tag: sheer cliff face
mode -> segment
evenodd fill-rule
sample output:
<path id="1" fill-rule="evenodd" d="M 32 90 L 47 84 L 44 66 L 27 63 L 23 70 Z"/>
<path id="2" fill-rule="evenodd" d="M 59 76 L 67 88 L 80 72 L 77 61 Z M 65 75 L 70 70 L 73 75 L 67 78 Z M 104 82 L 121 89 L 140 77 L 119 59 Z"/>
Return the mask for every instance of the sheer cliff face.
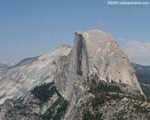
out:
<path id="1" fill-rule="evenodd" d="M 51 82 L 53 79 L 54 74 L 55 76 L 57 66 L 56 63 L 57 63 L 59 58 L 62 56 L 68 55 L 70 53 L 71 47 L 70 47 L 66 45 L 62 45 L 54 50 L 43 55 L 38 57 L 26 59 L 20 62 L 16 65 L 13 67 L 9 68 L 9 69 L 6 74 L 1 75 L 0 78 L 0 104 L 3 104 L 6 99 L 15 99 L 13 100 L 24 98 L 30 91 L 32 89 L 37 85 L 43 82 L 47 82 L 45 81 Z"/>
<path id="2" fill-rule="evenodd" d="M 116 88 L 120 88 L 118 92 L 115 93 L 118 95 L 123 95 L 129 93 L 139 95 L 144 95 L 141 89 L 137 80 L 133 69 L 130 64 L 129 60 L 125 54 L 114 39 L 107 33 L 101 31 L 95 30 L 85 32 L 76 32 L 75 35 L 74 43 L 72 48 L 65 45 L 61 46 L 50 52 L 42 56 L 24 60 L 19 63 L 7 71 L 8 72 L 0 77 L 0 105 L 7 99 L 13 99 L 14 101 L 18 99 L 23 98 L 27 95 L 22 105 L 24 104 L 31 108 L 33 112 L 26 110 L 29 115 L 28 117 L 22 115 L 22 118 L 29 119 L 38 119 L 42 115 L 46 115 L 54 109 L 53 113 L 59 112 L 53 107 L 58 108 L 64 105 L 59 105 L 57 101 L 62 102 L 62 98 L 67 101 L 66 111 L 62 115 L 64 120 L 77 120 L 82 119 L 85 108 L 89 110 L 92 108 L 91 104 L 86 108 L 85 106 L 89 104 L 92 99 L 97 98 L 94 100 L 98 101 L 105 94 L 90 92 L 92 90 L 96 90 L 96 85 L 99 81 L 108 82 L 99 87 L 107 89 L 104 86 L 111 85 Z M 37 93 L 38 97 L 40 92 L 32 92 L 31 90 L 36 86 L 42 83 L 48 83 L 54 81 L 53 86 L 48 87 L 48 92 L 44 93 L 54 94 L 44 103 L 42 105 L 40 99 L 35 99 L 33 93 Z M 6 101 L 0 110 L 1 111 L 0 116 L 5 117 L 5 113 L 11 116 L 9 112 L 9 107 L 16 108 L 12 101 Z M 116 110 L 116 106 L 115 108 L 110 110 L 108 106 L 106 105 L 108 115 L 106 115 L 106 112 L 103 112 L 104 116 L 110 117 L 112 111 Z M 109 91 L 110 96 L 104 96 L 109 97 L 115 92 L 107 90 Z M 17 111 L 14 110 L 13 115 L 17 114 L 20 116 Z M 121 109 L 117 109 L 122 111 L 124 107 L 120 106 Z M 56 88 L 54 93 L 52 87 Z M 94 85 L 93 80 L 95 80 L 95 87 Z M 122 101 L 118 104 L 122 105 Z M 39 89 L 33 89 L 36 91 Z M 127 103 L 125 101 L 123 105 Z M 102 110 L 100 106 L 96 108 L 100 108 Z M 118 103 L 118 101 L 115 102 Z M 127 105 L 130 106 L 130 104 Z"/>
<path id="3" fill-rule="evenodd" d="M 140 87 L 135 75 L 134 70 L 131 66 L 127 56 L 125 54 L 122 50 L 118 45 L 116 41 L 112 38 L 112 36 L 107 33 L 101 31 L 95 30 L 90 30 L 92 31 L 82 32 L 76 32 L 75 35 L 74 43 L 73 48 L 69 56 L 61 58 L 58 63 L 57 75 L 55 81 L 57 86 L 59 90 L 66 98 L 71 99 L 72 96 L 74 91 L 74 87 L 73 86 L 75 82 L 79 79 L 79 76 L 83 78 L 84 81 L 89 81 L 90 83 L 91 76 L 96 74 L 98 76 L 99 80 L 102 80 L 106 82 L 114 82 L 126 86 L 124 90 L 129 93 L 135 94 L 139 94 L 139 93 L 143 95 L 143 93 Z"/>
<path id="4" fill-rule="evenodd" d="M 97 74 L 101 80 L 107 81 L 108 82 L 112 82 L 114 81 L 118 83 L 123 83 L 128 85 L 129 92 L 137 93 L 137 90 L 141 92 L 143 94 L 135 75 L 134 70 L 131 66 L 130 62 L 129 62 L 128 58 L 122 50 L 118 45 L 116 41 L 112 38 L 112 36 L 107 33 L 101 31 L 93 30 L 92 31 L 82 32 L 77 32 L 77 36 L 81 35 L 83 39 L 81 40 L 84 40 L 86 45 L 88 57 L 89 72 L 89 76 L 92 74 Z"/>

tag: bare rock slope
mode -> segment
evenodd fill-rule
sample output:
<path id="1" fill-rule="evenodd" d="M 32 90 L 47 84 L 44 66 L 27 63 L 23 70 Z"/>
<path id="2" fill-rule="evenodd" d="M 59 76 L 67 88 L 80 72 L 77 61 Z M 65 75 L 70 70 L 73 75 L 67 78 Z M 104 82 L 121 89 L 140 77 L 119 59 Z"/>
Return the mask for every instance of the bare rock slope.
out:
<path id="1" fill-rule="evenodd" d="M 136 96 L 144 95 L 139 84 L 135 75 L 135 72 L 130 63 L 128 58 L 112 37 L 112 36 L 107 33 L 101 31 L 95 30 L 91 30 L 86 32 L 76 32 L 73 47 L 71 48 L 65 45 L 58 48 L 42 56 L 29 59 L 23 61 L 18 64 L 10 69 L 7 73 L 0 78 L 0 96 L 0 100 L 1 104 L 7 99 L 15 99 L 13 100 L 21 99 L 27 96 L 25 100 L 21 104 L 11 103 L 11 101 L 6 101 L 0 110 L 4 120 L 8 118 L 9 120 L 9 116 L 15 116 L 11 119 L 17 119 L 14 117 L 18 116 L 18 119 L 26 119 L 30 118 L 35 119 L 53 119 L 76 120 L 80 120 L 84 119 L 89 120 L 102 118 L 107 120 L 111 120 L 112 116 L 117 115 L 113 117 L 117 119 L 118 114 L 122 114 L 123 106 L 130 107 L 124 110 L 129 111 L 125 117 L 123 114 L 123 118 L 135 118 L 138 116 L 139 120 L 141 113 L 137 114 L 136 111 L 133 117 L 129 117 L 132 111 L 137 109 L 137 105 L 131 103 L 133 98 L 129 95 L 138 95 Z M 144 116 L 142 118 L 148 119 L 150 117 L 146 114 L 150 112 L 150 107 L 144 109 L 141 105 L 140 109 L 145 112 Z M 18 106 L 27 106 L 21 110 L 23 111 L 18 110 Z M 126 103 L 126 97 L 130 103 L 126 105 L 120 105 Z M 112 115 L 109 109 L 112 106 L 112 111 L 116 110 Z M 25 115 L 29 117 L 26 117 L 23 115 L 25 109 Z M 29 114 L 28 110 L 33 111 Z M 44 82 L 44 85 L 38 85 Z M 149 102 L 145 104 L 149 106 Z M 46 90 L 47 92 L 41 93 Z M 137 100 L 137 104 L 140 100 Z M 96 106 L 95 110 L 93 106 Z M 111 104 L 107 103 L 111 102 Z M 85 110 L 89 109 L 89 111 Z"/>
<path id="2" fill-rule="evenodd" d="M 52 78 L 56 72 L 56 68 L 57 68 L 56 64 L 60 56 L 64 56 L 69 54 L 71 49 L 72 48 L 66 45 L 63 45 L 41 56 L 32 58 L 26 59 L 20 62 L 16 65 L 10 68 L 6 74 L 3 74 L 3 76 L 0 76 L 0 104 L 3 104 L 6 99 L 23 99 L 29 92 L 32 89 L 37 85 L 41 83 L 41 82 L 48 81 L 50 82 Z"/>
<path id="3" fill-rule="evenodd" d="M 136 94 L 140 93 L 140 94 L 144 95 L 140 87 L 136 77 L 135 72 L 130 63 L 128 58 L 122 50 L 118 45 L 116 41 L 112 38 L 112 36 L 107 33 L 101 31 L 95 30 L 90 30 L 92 31 L 82 32 L 76 32 L 75 34 L 75 38 L 73 48 L 69 56 L 65 57 L 61 57 L 58 63 L 57 72 L 56 74 L 57 76 L 55 81 L 57 86 L 61 93 L 69 99 L 72 94 L 73 89 L 72 88 L 73 85 L 76 80 L 80 76 L 84 77 L 88 82 L 92 76 L 93 75 L 97 75 L 99 79 L 99 80 L 103 80 L 106 82 L 115 82 L 119 84 L 124 84 L 126 87 L 126 92 Z"/>
<path id="4" fill-rule="evenodd" d="M 85 103 L 87 98 L 93 97 L 89 94 L 85 94 L 85 93 L 89 88 L 89 86 L 84 86 L 86 82 L 87 83 L 93 84 L 92 83 L 93 76 L 96 76 L 95 82 L 99 82 L 100 80 L 104 81 L 108 83 L 115 83 L 123 87 L 121 89 L 127 93 L 139 95 L 144 95 L 143 92 L 140 87 L 134 72 L 134 70 L 131 65 L 128 58 L 122 50 L 118 45 L 116 41 L 112 38 L 112 36 L 107 33 L 101 31 L 95 30 L 89 30 L 91 31 L 83 32 L 76 32 L 75 35 L 74 44 L 72 50 L 68 56 L 62 57 L 59 59 L 58 64 L 55 80 L 56 85 L 59 91 L 64 97 L 70 101 L 70 105 L 68 110 L 65 116 L 65 119 L 72 120 L 76 119 L 78 109 L 80 105 L 78 106 L 79 101 L 85 101 Z"/>
<path id="5" fill-rule="evenodd" d="M 15 65 L 14 63 L 10 62 L 3 62 L 5 63 L 0 63 L 0 76 L 1 76 L 6 73 L 9 69 L 11 67 Z"/>

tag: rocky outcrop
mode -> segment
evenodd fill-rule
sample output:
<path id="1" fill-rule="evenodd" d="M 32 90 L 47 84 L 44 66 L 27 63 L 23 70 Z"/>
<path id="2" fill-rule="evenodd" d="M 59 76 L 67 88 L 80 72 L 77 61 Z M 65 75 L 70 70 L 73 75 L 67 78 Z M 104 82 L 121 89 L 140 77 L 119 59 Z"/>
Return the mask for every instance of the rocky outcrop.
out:
<path id="1" fill-rule="evenodd" d="M 67 109 L 68 105 L 69 102 L 60 95 L 62 94 L 60 94 L 55 86 L 54 82 L 50 82 L 52 83 L 45 83 L 35 87 L 31 92 L 29 96 L 22 102 L 23 101 L 6 100 L 4 104 L 0 107 L 0 120 L 47 120 L 51 119 L 60 120 L 64 115 Z"/>
<path id="2" fill-rule="evenodd" d="M 82 32 L 78 32 L 77 31 L 76 36 L 81 36 L 83 37 L 79 40 L 85 41 L 87 50 L 88 58 L 89 74 L 89 78 L 92 74 L 96 74 L 99 78 L 101 80 L 103 80 L 107 82 L 112 82 L 123 83 L 127 85 L 129 90 L 127 92 L 133 93 L 137 93 L 138 90 L 142 95 L 143 93 L 135 76 L 135 72 L 130 63 L 128 58 L 122 50 L 118 45 L 116 41 L 112 38 L 112 36 L 107 33 L 101 31 L 93 30 L 92 31 Z"/>
<path id="3" fill-rule="evenodd" d="M 130 63 L 128 58 L 122 50 L 118 45 L 116 41 L 112 38 L 112 36 L 107 33 L 101 31 L 95 30 L 90 30 L 92 31 L 82 32 L 76 32 L 75 34 L 75 38 L 73 48 L 70 54 L 66 57 L 61 57 L 58 63 L 56 80 L 55 81 L 58 88 L 61 93 L 69 99 L 71 97 L 73 89 L 72 87 L 74 83 L 78 78 L 78 76 L 80 76 L 84 77 L 86 81 L 90 80 L 91 76 L 93 75 L 97 75 L 99 79 L 99 80 L 103 80 L 106 82 L 115 82 L 121 84 L 125 84 L 127 88 L 125 92 L 136 94 L 140 93 L 140 94 L 144 95 L 140 87 L 135 75 L 135 72 Z"/>
<path id="4" fill-rule="evenodd" d="M 16 100 L 19 99 L 19 100 L 24 98 L 29 92 L 32 89 L 37 85 L 43 82 L 47 82 L 45 81 L 51 82 L 53 79 L 53 77 L 56 72 L 56 68 L 57 68 L 56 64 L 59 58 L 62 56 L 68 55 L 71 49 L 72 48 L 66 45 L 63 45 L 43 55 L 38 57 L 30 58 L 24 60 L 20 62 L 16 65 L 12 67 L 8 71 L 7 73 L 2 76 L 0 76 L 0 104 L 5 103 L 3 102 L 7 99 L 12 99 Z"/>
<path id="5" fill-rule="evenodd" d="M 6 115 L 10 115 L 6 108 L 11 109 L 11 114 L 13 115 L 17 114 L 19 119 L 27 119 L 22 114 L 23 111 L 19 111 L 15 106 L 19 107 L 25 105 L 25 114 L 30 116 L 31 118 L 42 119 L 50 119 L 54 118 L 68 120 L 82 120 L 83 117 L 87 117 L 85 111 L 87 108 L 92 109 L 92 104 L 100 105 L 104 105 L 104 110 L 101 109 L 101 112 L 105 112 L 108 119 L 111 115 L 109 108 L 112 104 L 107 107 L 107 102 L 113 101 L 122 110 L 121 102 L 126 103 L 122 98 L 135 95 L 138 96 L 144 95 L 142 91 L 136 78 L 134 69 L 132 68 L 128 58 L 112 37 L 112 36 L 107 33 L 101 31 L 95 30 L 91 30 L 86 32 L 76 32 L 73 47 L 71 48 L 65 45 L 58 48 L 42 56 L 24 60 L 19 63 L 13 67 L 4 75 L 0 79 L 0 91 L 0 102 L 3 103 L 6 99 L 10 98 L 15 100 L 20 101 L 25 98 L 24 102 L 20 104 L 14 104 L 10 101 L 8 105 L 6 104 L 3 105 L 1 111 L 5 112 Z M 89 117 L 93 116 L 99 118 L 103 115 L 98 113 L 96 109 L 87 112 L 93 114 Z M 146 114 L 142 117 L 147 119 L 147 114 L 149 111 L 149 106 L 146 110 Z M 118 114 L 123 113 L 118 110 L 117 109 Z M 88 103 L 91 103 L 91 106 L 87 106 Z M 31 114 L 27 111 L 32 110 Z M 130 110 L 129 114 L 132 112 Z M 123 101 L 118 102 L 119 100 Z M 106 101 L 103 99 L 104 97 Z M 134 117 L 136 117 L 136 113 Z M 36 87 L 34 86 L 39 85 Z"/>
<path id="6" fill-rule="evenodd" d="M 96 96 L 94 98 L 88 99 L 87 103 L 83 105 L 82 106 L 80 109 L 80 115 L 78 116 L 82 116 L 82 119 L 85 120 L 89 120 L 93 119 L 100 120 L 125 120 L 149 120 L 150 118 L 150 104 L 147 100 L 141 99 L 142 98 L 135 96 L 130 95 L 132 94 L 126 94 L 120 91 L 118 86 L 113 86 L 110 84 L 106 84 L 101 83 L 98 87 L 92 89 L 92 93 Z"/>
<path id="7" fill-rule="evenodd" d="M 143 92 L 140 87 L 135 75 L 134 69 L 132 68 L 128 58 L 122 50 L 118 45 L 116 41 L 112 38 L 112 36 L 107 33 L 101 31 L 95 30 L 89 30 L 91 31 L 83 32 L 76 32 L 75 35 L 74 44 L 72 50 L 68 56 L 62 57 L 59 59 L 57 69 L 55 80 L 56 85 L 60 93 L 67 99 L 71 102 L 68 112 L 65 117 L 65 119 L 72 120 L 76 119 L 77 110 L 73 106 L 79 102 L 81 98 L 85 101 L 84 96 L 92 97 L 88 94 L 86 95 L 85 96 L 84 91 L 88 90 L 89 86 L 85 87 L 84 84 L 89 82 L 89 84 L 92 82 L 93 76 L 97 76 L 96 82 L 98 83 L 99 79 L 109 83 L 116 83 L 122 86 L 122 90 L 128 93 L 139 95 L 144 95 Z M 76 83 L 81 83 L 76 88 Z"/>

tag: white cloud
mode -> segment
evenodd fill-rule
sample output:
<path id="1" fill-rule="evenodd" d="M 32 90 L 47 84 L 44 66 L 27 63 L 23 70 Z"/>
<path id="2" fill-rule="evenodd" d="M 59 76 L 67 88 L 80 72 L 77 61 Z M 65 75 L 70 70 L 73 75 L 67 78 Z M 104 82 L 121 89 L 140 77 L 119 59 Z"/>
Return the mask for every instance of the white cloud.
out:
<path id="1" fill-rule="evenodd" d="M 105 25 L 104 22 L 103 23 L 100 19 L 98 22 L 99 22 L 101 26 L 104 26 Z"/>
<path id="2" fill-rule="evenodd" d="M 130 40 L 126 42 L 125 45 L 124 49 L 126 54 L 128 55 L 129 59 L 133 62 L 134 62 L 145 65 L 150 65 L 150 43 L 148 42 L 143 42 L 136 40 Z"/>
<path id="3" fill-rule="evenodd" d="M 114 23 L 110 21 L 106 22 L 99 20 L 98 23 L 100 23 L 101 26 L 109 25 L 114 24 Z"/>
<path id="4" fill-rule="evenodd" d="M 117 41 L 121 41 L 124 42 L 127 41 L 123 38 L 118 38 Z"/>

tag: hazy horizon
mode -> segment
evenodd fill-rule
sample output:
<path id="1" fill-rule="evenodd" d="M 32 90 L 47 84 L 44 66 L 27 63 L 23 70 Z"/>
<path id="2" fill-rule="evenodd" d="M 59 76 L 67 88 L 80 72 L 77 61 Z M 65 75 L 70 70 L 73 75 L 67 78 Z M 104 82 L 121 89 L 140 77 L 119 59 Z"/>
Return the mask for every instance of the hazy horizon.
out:
<path id="1" fill-rule="evenodd" d="M 24 1 L 14 0 L 8 0 L 4 1 L 0 1 L 0 14 L 1 18 L 0 23 L 0 63 L 7 61 L 11 61 L 16 63 L 26 58 L 38 56 L 50 51 L 54 49 L 63 44 L 67 44 L 70 46 L 72 46 L 74 39 L 74 31 L 86 31 L 94 29 L 104 31 L 112 35 L 113 38 L 117 41 L 120 46 L 124 51 L 132 62 L 143 65 L 150 65 L 150 33 L 149 35 L 150 27 L 150 15 L 149 13 L 150 9 L 150 5 L 108 5 L 107 0 L 95 1 L 90 0 L 82 1 L 78 0 L 74 1 L 66 0 L 62 1 L 58 0 L 47 0 L 43 1 L 39 0 Z M 134 1 L 142 1 L 140 0 L 131 0 Z M 146 0 L 144 1 L 150 1 Z"/>

